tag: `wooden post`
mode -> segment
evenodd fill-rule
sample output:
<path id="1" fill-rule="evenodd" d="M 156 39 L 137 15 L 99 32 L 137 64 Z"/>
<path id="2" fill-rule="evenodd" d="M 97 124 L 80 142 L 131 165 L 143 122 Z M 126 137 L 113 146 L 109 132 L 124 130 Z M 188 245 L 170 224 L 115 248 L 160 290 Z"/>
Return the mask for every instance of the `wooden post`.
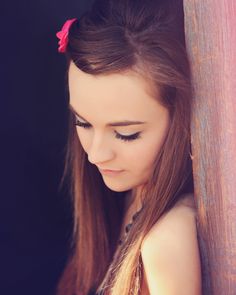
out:
<path id="1" fill-rule="evenodd" d="M 184 7 L 187 49 L 189 54 L 193 75 L 194 109 L 191 128 L 192 134 L 193 171 L 194 175 L 195 195 L 198 208 L 198 229 L 201 255 L 202 257 L 203 295 L 236 295 L 236 289 L 236 0 L 184 0 Z"/>

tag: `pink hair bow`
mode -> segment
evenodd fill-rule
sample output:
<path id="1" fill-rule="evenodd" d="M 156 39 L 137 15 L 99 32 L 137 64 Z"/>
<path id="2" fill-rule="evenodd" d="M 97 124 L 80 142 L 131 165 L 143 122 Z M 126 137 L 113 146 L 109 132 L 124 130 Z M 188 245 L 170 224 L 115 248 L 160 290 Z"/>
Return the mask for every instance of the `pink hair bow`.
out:
<path id="1" fill-rule="evenodd" d="M 66 50 L 68 42 L 68 38 L 69 30 L 74 21 L 78 20 L 76 19 L 78 18 L 72 18 L 74 19 L 70 19 L 65 22 L 61 30 L 62 31 L 57 32 L 56 35 L 60 40 L 59 39 L 58 46 L 59 44 L 58 52 L 64 53 Z"/>

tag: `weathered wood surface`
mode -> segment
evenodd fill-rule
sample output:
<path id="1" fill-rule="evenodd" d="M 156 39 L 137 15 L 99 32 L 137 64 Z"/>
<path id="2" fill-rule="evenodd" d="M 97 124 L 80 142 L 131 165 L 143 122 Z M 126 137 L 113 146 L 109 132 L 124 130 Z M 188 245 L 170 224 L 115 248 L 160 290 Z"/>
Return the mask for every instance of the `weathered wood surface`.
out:
<path id="1" fill-rule="evenodd" d="M 192 140 L 193 167 L 195 190 L 195 196 L 198 207 L 198 217 L 199 221 L 198 230 L 200 237 L 200 245 L 203 267 L 203 295 L 236 295 L 236 289 L 236 0 L 184 0 L 186 39 L 193 74 L 194 102 L 194 111 L 192 121 Z"/>

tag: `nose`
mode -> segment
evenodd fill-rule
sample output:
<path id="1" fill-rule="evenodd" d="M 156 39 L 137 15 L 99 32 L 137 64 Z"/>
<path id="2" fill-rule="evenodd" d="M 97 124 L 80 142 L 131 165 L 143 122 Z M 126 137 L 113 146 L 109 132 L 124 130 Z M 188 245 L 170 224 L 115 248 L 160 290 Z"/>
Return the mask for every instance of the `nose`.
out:
<path id="1" fill-rule="evenodd" d="M 106 140 L 105 137 L 99 134 L 95 135 L 94 134 L 93 140 L 92 138 L 91 144 L 87 152 L 89 162 L 96 165 L 100 165 L 100 163 L 106 162 L 111 160 L 113 159 L 115 155 L 114 151 L 109 143 L 109 140 Z"/>

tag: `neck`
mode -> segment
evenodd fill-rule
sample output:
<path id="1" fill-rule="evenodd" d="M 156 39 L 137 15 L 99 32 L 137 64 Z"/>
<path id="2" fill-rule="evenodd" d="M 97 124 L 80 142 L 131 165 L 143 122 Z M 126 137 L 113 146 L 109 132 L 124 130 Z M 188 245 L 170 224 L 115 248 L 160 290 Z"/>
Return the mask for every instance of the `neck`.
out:
<path id="1" fill-rule="evenodd" d="M 142 201 L 142 187 L 138 187 L 131 190 L 127 193 L 126 200 L 126 213 L 128 210 L 132 212 L 131 214 L 136 212 L 140 210 L 142 206 L 143 202 Z"/>
<path id="2" fill-rule="evenodd" d="M 120 234 L 120 239 L 122 240 L 124 237 L 126 232 L 125 230 L 127 225 L 128 225 L 131 223 L 133 223 L 133 218 L 136 213 L 141 210 L 142 206 L 141 194 L 141 190 L 134 189 L 129 191 L 126 194 L 125 207 L 125 211 L 121 227 Z"/>

